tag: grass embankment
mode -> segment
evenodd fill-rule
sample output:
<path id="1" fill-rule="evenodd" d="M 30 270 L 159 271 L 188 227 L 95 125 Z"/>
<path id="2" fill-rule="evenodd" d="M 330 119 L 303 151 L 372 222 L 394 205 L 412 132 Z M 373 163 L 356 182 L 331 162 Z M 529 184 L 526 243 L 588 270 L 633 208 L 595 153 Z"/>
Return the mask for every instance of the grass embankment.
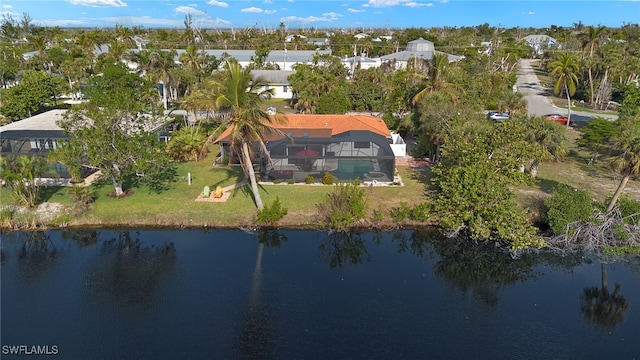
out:
<path id="1" fill-rule="evenodd" d="M 255 224 L 256 211 L 249 185 L 231 191 L 231 195 L 226 202 L 196 202 L 195 199 L 202 193 L 204 186 L 209 186 L 212 191 L 218 186 L 225 187 L 242 181 L 243 173 L 240 167 L 213 165 L 213 155 L 200 161 L 179 164 L 178 169 L 179 180 L 172 185 L 170 189 L 160 193 L 151 192 L 146 188 L 135 188 L 133 195 L 118 199 L 107 196 L 113 189 L 109 182 L 103 182 L 92 185 L 96 192 L 97 197 L 90 210 L 76 217 L 64 215 L 50 221 L 49 225 L 84 226 L 160 226 L 183 227 L 235 227 Z M 316 207 L 334 187 L 323 185 L 282 184 L 274 185 L 263 184 L 260 188 L 263 201 L 268 205 L 278 196 L 284 206 L 288 208 L 288 213 L 277 225 L 289 227 L 317 227 L 319 223 Z M 375 187 L 368 190 L 368 197 L 371 211 L 380 209 L 384 216 L 384 220 L 392 224 L 389 214 L 392 207 L 398 206 L 402 201 L 412 205 L 423 201 L 425 172 L 415 171 L 405 166 L 397 169 L 406 186 Z M 67 188 L 53 187 L 44 189 L 41 198 L 42 202 L 55 202 L 62 203 L 70 209 L 73 204 Z M 17 214 L 13 217 L 14 223 L 32 224 L 35 215 L 31 213 Z M 5 204 L 10 197 L 7 189 L 0 189 L 0 197 Z M 187 184 L 187 173 L 191 173 L 192 185 Z"/>

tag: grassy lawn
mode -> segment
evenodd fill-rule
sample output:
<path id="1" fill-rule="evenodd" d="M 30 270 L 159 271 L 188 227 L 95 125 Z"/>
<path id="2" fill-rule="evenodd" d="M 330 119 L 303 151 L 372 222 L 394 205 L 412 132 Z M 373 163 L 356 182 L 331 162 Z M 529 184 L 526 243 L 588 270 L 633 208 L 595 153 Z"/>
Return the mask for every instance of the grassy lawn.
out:
<path id="1" fill-rule="evenodd" d="M 295 113 L 296 111 L 289 106 L 289 100 L 287 99 L 275 99 L 273 98 L 265 101 L 266 106 L 273 106 L 276 108 L 277 112 L 284 113 Z"/>
<path id="2" fill-rule="evenodd" d="M 232 191 L 227 202 L 196 202 L 204 187 L 209 186 L 212 190 L 219 186 L 226 187 L 242 180 L 243 173 L 240 167 L 213 165 L 213 153 L 201 161 L 178 164 L 178 180 L 170 189 L 160 193 L 155 193 L 144 187 L 135 189 L 131 196 L 119 199 L 106 196 L 114 190 L 109 181 L 102 181 L 91 186 L 96 190 L 97 199 L 90 210 L 77 217 L 64 216 L 52 222 L 54 225 L 65 222 L 70 226 L 161 226 L 186 227 L 196 226 L 219 227 L 234 227 L 254 224 L 256 216 L 255 207 L 249 185 Z M 277 196 L 288 210 L 288 214 L 280 222 L 280 226 L 311 226 L 318 223 L 317 203 L 321 202 L 334 187 L 325 185 L 281 184 L 275 185 L 265 184 L 260 186 L 263 202 L 269 205 Z M 415 171 L 406 166 L 397 168 L 406 186 L 374 187 L 368 189 L 368 197 L 371 211 L 380 209 L 387 217 L 391 208 L 403 202 L 413 205 L 424 200 L 424 186 L 422 182 L 427 178 L 427 171 Z M 41 201 L 56 202 L 71 207 L 72 203 L 68 188 L 59 187 L 43 188 Z M 4 204 L 11 203 L 10 196 L 7 189 L 0 188 L 0 198 Z M 192 185 L 187 184 L 187 173 L 191 173 Z"/>
<path id="3" fill-rule="evenodd" d="M 230 198 L 224 203 L 200 202 L 195 201 L 205 185 L 213 189 L 219 185 L 223 187 L 239 182 L 243 175 L 240 167 L 220 166 L 212 166 L 210 161 L 206 160 L 181 164 L 179 168 L 180 181 L 171 189 L 159 194 L 151 193 L 145 189 L 137 189 L 133 195 L 122 199 L 116 199 L 105 196 L 112 190 L 107 184 L 98 188 L 99 199 L 94 203 L 93 210 L 75 220 L 75 224 L 87 224 L 118 225 L 135 223 L 139 225 L 160 226 L 207 226 L 218 227 L 248 225 L 255 223 L 256 211 L 249 185 L 232 191 Z M 265 184 L 260 186 L 262 198 L 265 204 L 271 203 L 277 196 L 288 209 L 288 214 L 281 220 L 280 225 L 287 226 L 303 226 L 316 224 L 318 220 L 316 205 L 332 190 L 333 186 L 290 184 L 269 185 Z M 406 187 L 379 187 L 369 189 L 369 198 L 372 210 L 375 204 L 381 204 L 382 208 L 389 210 L 403 201 L 412 204 L 419 202 L 423 193 L 423 186 L 407 166 L 398 170 L 406 183 Z M 191 187 L 186 182 L 186 173 L 191 171 L 193 179 Z"/>

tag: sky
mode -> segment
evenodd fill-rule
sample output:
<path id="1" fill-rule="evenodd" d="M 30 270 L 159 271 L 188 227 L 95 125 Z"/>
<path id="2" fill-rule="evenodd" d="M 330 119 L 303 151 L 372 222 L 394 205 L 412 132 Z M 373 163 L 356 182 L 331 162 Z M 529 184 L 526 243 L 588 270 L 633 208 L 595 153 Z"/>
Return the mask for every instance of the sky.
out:
<path id="1" fill-rule="evenodd" d="M 544 28 L 553 25 L 568 27 L 581 21 L 584 25 L 603 25 L 611 27 L 640 23 L 640 0 L 614 0 L 600 1 L 582 0 L 562 1 L 540 0 L 536 1 L 506 0 L 487 1 L 483 0 L 330 0 L 326 1 L 310 0 L 80 0 L 0 0 L 0 11 L 19 21 L 25 12 L 33 19 L 33 23 L 42 26 L 112 28 L 117 24 L 128 27 L 139 26 L 146 28 L 184 28 L 184 16 L 191 13 L 194 27 L 201 29 L 219 28 L 219 29 L 255 27 L 262 29 L 274 29 L 284 22 L 286 29 L 311 28 L 349 28 L 354 29 L 428 27 L 451 27 L 474 26 L 486 23 L 499 27 L 527 27 Z"/>

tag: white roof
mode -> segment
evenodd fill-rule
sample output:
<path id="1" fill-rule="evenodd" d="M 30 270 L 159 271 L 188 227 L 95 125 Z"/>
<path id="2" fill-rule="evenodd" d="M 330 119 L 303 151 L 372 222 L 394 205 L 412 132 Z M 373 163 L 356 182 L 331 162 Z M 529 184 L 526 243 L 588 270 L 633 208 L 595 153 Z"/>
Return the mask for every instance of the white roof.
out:
<path id="1" fill-rule="evenodd" d="M 63 130 L 55 123 L 59 120 L 62 120 L 62 116 L 67 110 L 55 109 L 43 113 L 26 118 L 22 120 L 16 121 L 6 125 L 0 126 L 0 133 L 7 131 L 32 130 Z"/>

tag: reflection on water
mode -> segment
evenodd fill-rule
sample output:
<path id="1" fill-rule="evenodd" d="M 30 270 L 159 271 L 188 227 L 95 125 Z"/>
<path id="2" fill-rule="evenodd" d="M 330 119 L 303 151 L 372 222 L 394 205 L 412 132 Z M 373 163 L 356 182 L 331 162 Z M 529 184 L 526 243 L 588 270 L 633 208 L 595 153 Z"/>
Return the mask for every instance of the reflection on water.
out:
<path id="1" fill-rule="evenodd" d="M 338 267 L 342 267 L 349 264 L 357 265 L 370 260 L 365 243 L 358 233 L 349 234 L 341 232 L 331 232 L 321 244 L 319 248 L 320 258 L 332 268 Z"/>
<path id="2" fill-rule="evenodd" d="M 59 345 L 62 358 L 154 358 L 297 359 L 358 358 L 377 359 L 402 358 L 627 358 L 640 357 L 640 315 L 632 306 L 640 301 L 640 257 L 628 257 L 622 262 L 605 263 L 584 254 L 564 255 L 550 252 L 528 253 L 516 260 L 498 248 L 438 236 L 428 231 L 404 231 L 392 233 L 328 234 L 316 231 L 262 231 L 252 234 L 239 231 L 64 231 L 2 234 L 2 344 Z"/>
<path id="3" fill-rule="evenodd" d="M 164 276 L 171 271 L 176 261 L 176 253 L 175 246 L 172 242 L 163 244 L 159 246 L 146 244 L 140 239 L 140 233 L 136 232 L 132 235 L 131 231 L 119 231 L 114 238 L 102 241 L 97 259 L 93 261 L 85 278 L 85 288 L 90 295 L 98 299 L 112 303 L 120 303 L 127 306 L 137 305 L 148 306 L 152 304 L 155 291 Z"/>
<path id="4" fill-rule="evenodd" d="M 277 325 L 277 319 L 270 305 L 261 297 L 262 277 L 262 258 L 265 244 L 262 242 L 258 243 L 256 260 L 250 287 L 250 292 L 243 313 L 242 311 L 237 337 L 234 348 L 238 352 L 235 357 L 245 359 L 277 359 L 278 342 L 275 338 L 278 336 Z M 281 241 L 272 241 L 276 239 L 283 240 L 272 231 L 259 234 L 259 240 L 273 240 L 267 242 L 275 246 L 280 247 Z"/>
<path id="5" fill-rule="evenodd" d="M 608 288 L 608 280 L 606 264 L 601 262 L 601 287 L 589 287 L 585 288 L 581 297 L 581 312 L 587 320 L 596 325 L 609 329 L 614 329 L 619 323 L 624 322 L 625 314 L 631 306 L 621 293 L 621 287 L 619 283 L 615 283 L 614 290 L 611 294 Z"/>

